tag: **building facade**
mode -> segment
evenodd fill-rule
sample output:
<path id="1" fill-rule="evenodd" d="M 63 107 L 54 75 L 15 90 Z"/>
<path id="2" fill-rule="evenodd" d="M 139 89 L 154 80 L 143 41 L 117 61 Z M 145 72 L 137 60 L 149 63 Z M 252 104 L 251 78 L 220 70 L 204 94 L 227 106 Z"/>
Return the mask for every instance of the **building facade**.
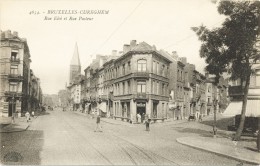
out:
<path id="1" fill-rule="evenodd" d="M 0 92 L 0 116 L 8 117 L 18 115 L 16 116 L 20 116 L 27 111 L 32 111 L 31 108 L 35 108 L 41 104 L 42 100 L 42 92 L 40 86 L 39 79 L 33 75 L 30 69 L 30 63 L 31 63 L 29 47 L 28 47 L 26 39 L 19 37 L 17 32 L 10 33 L 12 31 L 8 30 L 4 32 L 1 31 L 0 61 L 1 65 L 0 70 L 0 79 L 1 83 Z"/>
<path id="2" fill-rule="evenodd" d="M 132 121 L 136 121 L 136 115 L 138 114 L 142 115 L 147 114 L 151 118 L 156 118 L 163 119 L 167 118 L 168 114 L 168 100 L 169 102 L 168 91 L 169 81 L 168 77 L 170 60 L 165 57 L 161 54 L 153 47 L 144 42 L 139 43 L 138 45 L 133 41 L 128 45 L 124 45 L 124 54 L 114 61 L 113 88 L 113 113 L 114 117 L 119 117 L 129 119 Z"/>

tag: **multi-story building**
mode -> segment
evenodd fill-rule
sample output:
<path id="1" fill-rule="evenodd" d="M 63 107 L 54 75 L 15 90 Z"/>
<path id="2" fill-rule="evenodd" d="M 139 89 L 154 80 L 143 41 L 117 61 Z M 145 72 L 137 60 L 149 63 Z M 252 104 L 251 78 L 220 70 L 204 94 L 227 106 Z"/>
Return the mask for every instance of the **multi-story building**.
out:
<path id="1" fill-rule="evenodd" d="M 229 102 L 228 95 L 228 83 L 227 79 L 224 79 L 222 75 L 220 78 L 218 83 L 216 83 L 215 77 L 209 77 L 209 76 L 206 72 L 206 92 L 207 110 L 207 115 L 214 113 L 214 109 L 216 109 L 217 112 L 223 112 L 227 106 Z"/>
<path id="2" fill-rule="evenodd" d="M 136 41 L 131 41 L 130 45 L 124 45 L 123 51 L 123 55 L 114 61 L 114 67 L 113 71 L 114 75 L 113 86 L 113 113 L 114 117 L 119 117 L 129 119 L 136 122 L 136 114 L 146 114 L 152 118 L 158 118 L 162 119 L 167 118 L 169 95 L 168 91 L 169 81 L 168 77 L 170 60 L 168 59 L 153 47 L 144 42 L 140 42 L 137 46 Z"/>
<path id="3" fill-rule="evenodd" d="M 0 70 L 0 78 L 1 82 L 0 97 L 1 102 L 0 107 L 0 112 L 1 116 L 5 116 L 6 117 L 14 115 L 16 112 L 20 117 L 23 112 L 28 110 L 29 83 L 30 77 L 30 54 L 26 39 L 19 38 L 17 32 L 12 32 L 9 30 L 4 32 L 1 31 L 0 61 L 1 65 Z"/>
<path id="4" fill-rule="evenodd" d="M 40 79 L 35 76 L 32 70 L 30 70 L 30 75 L 29 92 L 29 99 L 28 110 L 33 111 L 39 110 L 40 106 L 41 108 L 42 100 L 42 91 L 40 85 Z"/>
<path id="5" fill-rule="evenodd" d="M 105 114 L 106 112 L 106 108 L 105 106 L 106 104 L 104 100 L 103 102 L 101 98 L 104 92 L 103 81 L 104 83 L 104 72 L 103 65 L 107 60 L 108 56 L 100 55 L 96 55 L 96 57 L 88 67 L 84 70 L 85 74 L 84 79 L 84 96 L 82 96 L 82 101 L 85 105 L 85 109 L 89 114 L 90 112 L 90 111 L 95 109 L 98 108 L 104 112 Z"/>
<path id="6" fill-rule="evenodd" d="M 68 86 L 68 91 L 69 89 L 71 100 L 70 98 L 71 102 L 71 109 L 75 110 L 82 109 L 81 104 L 81 82 L 83 78 L 84 80 L 84 76 L 83 75 L 79 75 L 75 77 L 74 78 L 73 83 Z"/>
<path id="7" fill-rule="evenodd" d="M 190 85 L 191 85 L 192 92 L 192 96 L 190 100 L 191 104 L 190 105 L 191 108 L 190 109 L 191 114 L 193 114 L 198 118 L 200 114 L 202 115 L 206 115 L 206 81 L 206 77 L 197 71 L 195 69 L 193 72 L 193 77 L 192 81 Z"/>

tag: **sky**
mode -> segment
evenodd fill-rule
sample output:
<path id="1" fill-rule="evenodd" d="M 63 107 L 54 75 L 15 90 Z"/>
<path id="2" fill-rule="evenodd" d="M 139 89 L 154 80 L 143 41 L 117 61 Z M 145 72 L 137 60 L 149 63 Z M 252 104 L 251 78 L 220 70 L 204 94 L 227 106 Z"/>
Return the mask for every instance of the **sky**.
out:
<path id="1" fill-rule="evenodd" d="M 188 63 L 195 64 L 197 70 L 204 74 L 205 61 L 199 57 L 199 51 L 201 44 L 196 35 L 190 28 L 202 25 L 212 28 L 220 26 L 225 18 L 217 12 L 217 5 L 210 0 L 76 0 L 36 0 L 4 0 L 0 2 L 0 27 L 2 31 L 9 30 L 18 32 L 19 37 L 26 38 L 30 50 L 31 58 L 31 68 L 36 76 L 40 78 L 41 82 L 41 86 L 44 94 L 56 94 L 59 90 L 64 89 L 66 83 L 69 79 L 69 69 L 70 63 L 74 50 L 76 41 L 77 42 L 82 69 L 82 74 L 84 74 L 84 69 L 90 64 L 97 54 L 109 55 L 114 50 L 122 51 L 124 44 L 129 44 L 131 40 L 137 40 L 137 43 L 144 41 L 151 45 L 155 45 L 158 50 L 163 49 L 169 52 L 176 51 L 180 57 L 187 57 Z M 87 10 L 104 10 L 109 12 L 106 14 L 86 14 Z M 63 10 L 63 13 L 49 14 L 54 11 Z M 79 20 L 79 17 L 86 18 L 90 18 L 90 20 Z M 54 17 L 63 19 L 54 21 Z M 69 20 L 71 16 L 77 20 Z M 47 21 L 45 17 L 53 19 Z"/>

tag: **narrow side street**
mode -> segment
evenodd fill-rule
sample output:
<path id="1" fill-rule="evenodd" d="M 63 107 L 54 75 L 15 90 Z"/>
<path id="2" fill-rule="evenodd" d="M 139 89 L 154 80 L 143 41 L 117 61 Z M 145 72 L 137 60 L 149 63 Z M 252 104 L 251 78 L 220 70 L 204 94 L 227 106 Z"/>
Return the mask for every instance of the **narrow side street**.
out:
<path id="1" fill-rule="evenodd" d="M 94 132 L 95 128 L 95 119 L 92 119 L 88 116 L 74 112 L 68 111 L 64 112 L 55 108 L 54 111 L 49 111 L 33 120 L 30 125 L 27 131 L 10 133 L 1 133 L 1 161 L 5 164 L 13 164 L 34 165 L 38 164 L 45 165 L 132 165 L 211 165 L 235 165 L 240 163 L 240 162 L 210 153 L 185 146 L 176 142 L 176 137 L 193 136 L 200 134 L 197 132 L 184 132 L 180 130 L 183 126 L 187 130 L 199 131 L 188 127 L 189 123 L 182 123 L 174 125 L 157 124 L 151 125 L 151 132 L 145 132 L 145 126 L 141 124 L 131 125 L 115 125 L 101 121 L 102 128 L 103 132 Z M 201 129 L 201 134 L 208 133 Z M 18 161 L 15 162 L 14 155 Z"/>

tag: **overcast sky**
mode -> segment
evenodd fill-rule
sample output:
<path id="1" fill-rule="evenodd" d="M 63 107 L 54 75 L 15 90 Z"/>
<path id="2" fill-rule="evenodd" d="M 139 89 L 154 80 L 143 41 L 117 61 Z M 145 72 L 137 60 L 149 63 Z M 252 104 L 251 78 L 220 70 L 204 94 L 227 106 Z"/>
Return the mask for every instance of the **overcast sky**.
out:
<path id="1" fill-rule="evenodd" d="M 158 50 L 163 49 L 169 52 L 176 51 L 180 57 L 187 57 L 188 62 L 195 64 L 198 71 L 204 74 L 204 59 L 199 58 L 199 49 L 201 44 L 198 40 L 196 34 L 189 28 L 203 24 L 209 27 L 219 27 L 224 20 L 224 16 L 219 15 L 217 11 L 217 5 L 208 0 L 106 0 L 77 0 L 69 0 L 65 1 L 61 0 L 52 0 L 39 1 L 28 0 L 10 1 L 0 1 L 0 26 L 2 31 L 9 30 L 18 32 L 19 37 L 26 38 L 29 46 L 32 61 L 31 66 L 34 72 L 41 80 L 41 84 L 44 94 L 50 94 L 57 93 L 60 89 L 64 89 L 66 83 L 69 79 L 69 68 L 71 59 L 74 51 L 75 44 L 77 41 L 83 74 L 85 69 L 89 65 L 96 54 L 110 54 L 112 50 L 122 51 L 123 44 L 129 44 L 130 40 L 137 40 L 137 43 L 144 41 L 151 45 L 155 45 Z M 80 10 L 109 10 L 109 13 L 101 15 L 80 14 Z M 48 10 L 76 10 L 78 14 L 48 14 Z M 52 17 L 56 16 L 67 17 L 72 16 L 78 18 L 75 20 L 44 20 L 45 16 Z M 84 17 L 93 18 L 91 21 L 79 20 L 78 17 Z M 35 11 L 40 14 L 29 14 Z"/>

